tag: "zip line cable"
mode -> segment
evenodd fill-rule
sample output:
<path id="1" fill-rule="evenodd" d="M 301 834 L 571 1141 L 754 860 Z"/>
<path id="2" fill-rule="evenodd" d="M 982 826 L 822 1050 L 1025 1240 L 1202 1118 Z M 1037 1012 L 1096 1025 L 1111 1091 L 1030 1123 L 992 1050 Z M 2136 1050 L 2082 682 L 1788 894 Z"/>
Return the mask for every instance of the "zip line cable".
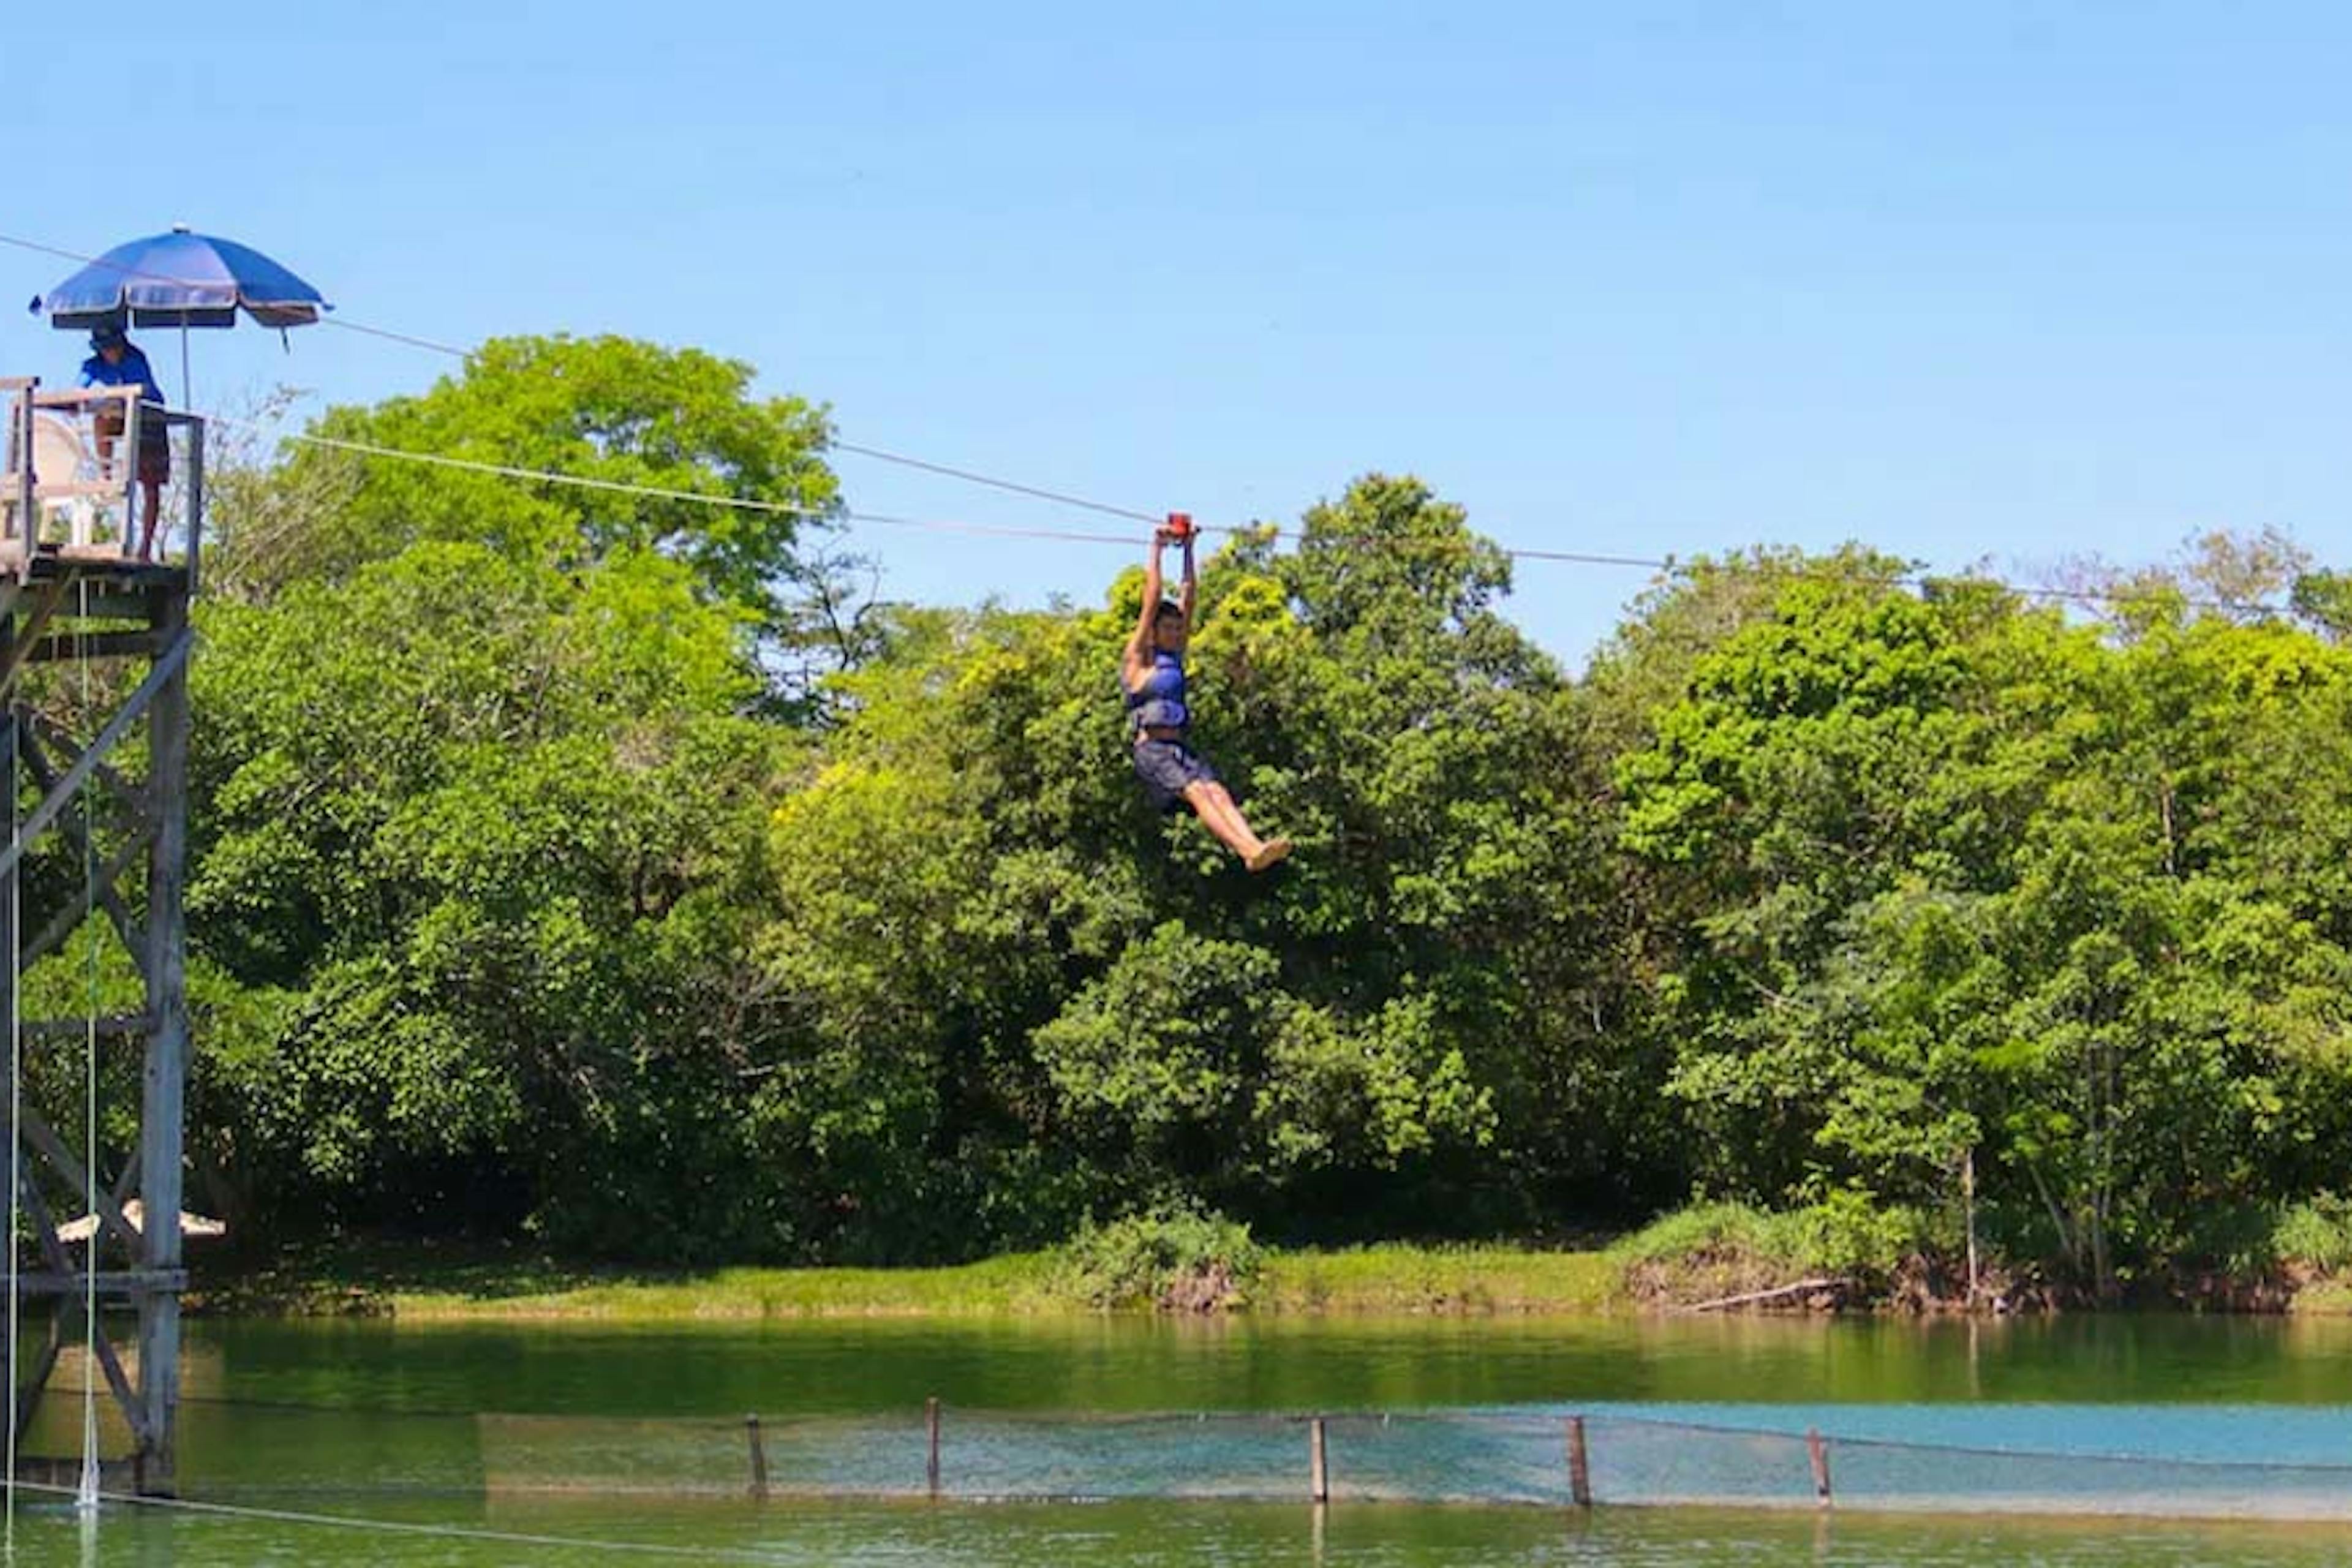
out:
<path id="1" fill-rule="evenodd" d="M 1154 524 L 1163 521 L 1165 514 L 1126 507 L 837 437 L 827 440 L 829 449 L 1066 506 Z M 844 516 L 846 520 L 899 527 L 939 527 L 964 532 L 997 532 L 1011 537 L 1063 539 L 1074 542 L 1133 543 L 1126 538 L 1034 530 L 1002 530 L 984 525 L 940 523 L 867 513 L 832 513 L 737 498 L 730 503 L 744 508 L 814 516 Z M 491 465 L 474 465 L 465 460 L 346 442 L 343 448 L 370 455 L 500 474 L 507 477 L 619 490 L 628 489 L 615 482 Z M 1672 569 L 1671 560 L 1534 550 L 1506 550 L 1512 558 L 1652 570 Z M 474 357 L 469 350 L 430 339 L 366 325 L 339 316 L 321 314 L 320 323 L 420 348 L 463 361 Z M 186 285 L 193 280 L 144 271 L 48 244 L 0 233 L 0 243 L 87 264 L 109 266 L 127 276 Z M 719 500 L 693 492 L 675 492 L 660 498 L 712 503 Z M 321 446 L 336 445 L 335 439 L 312 435 L 289 437 Z M 1203 525 L 1202 533 L 1238 532 L 1238 529 Z M 239 423 L 218 415 L 206 416 L 226 424 Z M 640 489 L 627 493 L 654 494 L 649 489 Z"/>
<path id="2" fill-rule="evenodd" d="M 1163 515 L 1101 502 L 987 475 L 982 473 L 855 443 L 835 439 L 828 442 L 828 447 L 892 464 L 951 478 L 982 486 L 1047 500 L 1072 507 L 1156 524 L 1165 520 Z"/>
<path id="3" fill-rule="evenodd" d="M 302 433 L 275 432 L 257 423 L 222 416 L 203 416 L 216 424 L 353 455 L 639 498 L 810 519 L 964 534 L 1107 545 L 1132 551 L 1140 542 L 1132 535 L 904 516 L 688 490 L 510 465 Z M 1852 574 L 1852 580 L 1870 584 L 1918 590 L 1942 581 L 1982 582 L 2021 598 L 2084 604 L 2116 604 L 2138 598 L 2136 591 L 2041 586 L 1969 574 L 1922 572 Z M 1646 557 L 1496 545 L 1496 552 L 1513 561 L 1667 572 L 1691 564 L 1670 557 Z M 1197 533 L 1259 537 L 1274 542 L 1305 542 L 1306 531 L 1297 528 L 1197 525 Z M 2190 607 L 2238 613 L 2285 614 L 2289 607 L 2261 601 L 2186 597 L 2181 601 Z M 1391 542 L 1380 534 L 1325 538 L 1322 544 L 1381 548 Z M 1801 566 L 1789 569 L 1788 575 L 1846 579 L 1850 574 Z M 1158 523 L 1154 514 L 1119 512 Z"/>
<path id="4" fill-rule="evenodd" d="M 1085 510 L 1152 522 L 1160 521 L 1160 514 L 1115 505 L 881 448 L 835 440 L 827 443 L 833 448 L 887 463 Z M 201 281 L 137 268 L 57 246 L 1 233 L 0 243 L 86 265 L 104 266 L 129 278 L 192 287 Z M 473 359 L 473 351 L 436 340 L 371 325 L 321 311 L 318 323 L 421 349 L 462 361 Z"/>
<path id="5" fill-rule="evenodd" d="M 278 437 L 287 441 L 366 457 L 403 461 L 521 481 L 551 484 L 644 499 L 708 506 L 719 509 L 792 516 L 821 522 L 844 521 L 991 536 L 1134 546 L 1134 536 L 902 516 L 793 502 L 693 491 L 545 469 L 538 469 L 301 433 L 273 432 L 257 423 L 219 416 L 203 416 L 213 423 Z"/>
<path id="6" fill-rule="evenodd" d="M 976 535 L 1135 547 L 1129 536 L 901 516 L 678 490 L 547 470 L 531 469 L 307 434 L 287 434 L 221 415 L 198 415 L 215 423 L 279 436 L 283 439 L 372 457 L 653 499 L 833 521 Z M 827 448 L 1055 503 L 1157 525 L 1165 516 L 835 437 L 827 441 Z M 1857 576 L 1854 580 L 1916 590 L 1942 577 L 1987 582 L 2021 597 L 2053 602 L 2111 605 L 2137 597 L 2133 592 L 2038 586 L 1963 573 L 1921 572 Z M 1664 572 L 1689 563 L 1675 559 L 1496 545 L 1507 560 Z M 474 356 L 464 348 L 321 313 L 320 322 L 467 361 Z M 0 244 L 87 264 L 107 264 L 130 276 L 185 284 L 191 280 L 135 269 L 54 245 L 0 232 Z M 2189 607 L 2237 613 L 2284 614 L 2288 607 L 2263 601 L 2184 598 Z M 1195 531 L 1205 534 L 1256 534 L 1276 542 L 1303 540 L 1303 530 L 1202 524 Z M 1381 545 L 1381 535 L 1329 540 L 1336 544 Z M 1817 571 L 1792 574 L 1833 575 Z"/>
<path id="7" fill-rule="evenodd" d="M 320 315 L 319 324 L 445 354 L 462 360 L 470 360 L 473 356 L 471 351 L 430 340 L 331 315 Z"/>

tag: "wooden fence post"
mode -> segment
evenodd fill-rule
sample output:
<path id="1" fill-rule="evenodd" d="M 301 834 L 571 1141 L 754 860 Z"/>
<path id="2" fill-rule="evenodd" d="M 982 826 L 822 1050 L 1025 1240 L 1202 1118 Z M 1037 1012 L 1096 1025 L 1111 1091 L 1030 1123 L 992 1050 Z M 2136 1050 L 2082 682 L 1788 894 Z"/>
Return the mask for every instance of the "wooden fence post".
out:
<path id="1" fill-rule="evenodd" d="M 1811 1467 L 1819 1506 L 1826 1509 L 1832 1505 L 1832 1487 L 1827 1446 L 1817 1428 L 1808 1427 L 1806 1437 Z"/>
<path id="2" fill-rule="evenodd" d="M 1578 1507 L 1589 1509 L 1592 1503 L 1589 1475 L 1587 1436 L 1584 1418 L 1580 1415 L 1570 1416 L 1568 1434 L 1568 1458 L 1572 1502 Z"/>
<path id="3" fill-rule="evenodd" d="M 755 1499 L 766 1499 L 769 1490 L 768 1469 L 761 1420 L 755 1413 L 745 1417 L 751 1474 L 750 1494 Z"/>
<path id="4" fill-rule="evenodd" d="M 940 1404 L 937 1396 L 929 1396 L 926 1403 L 926 1416 L 928 1448 L 927 1464 L 927 1494 L 936 1500 L 940 1490 Z"/>
<path id="5" fill-rule="evenodd" d="M 1310 1419 L 1310 1500 L 1317 1504 L 1325 1504 L 1329 1498 L 1326 1422 L 1324 1417 L 1318 1415 Z"/>

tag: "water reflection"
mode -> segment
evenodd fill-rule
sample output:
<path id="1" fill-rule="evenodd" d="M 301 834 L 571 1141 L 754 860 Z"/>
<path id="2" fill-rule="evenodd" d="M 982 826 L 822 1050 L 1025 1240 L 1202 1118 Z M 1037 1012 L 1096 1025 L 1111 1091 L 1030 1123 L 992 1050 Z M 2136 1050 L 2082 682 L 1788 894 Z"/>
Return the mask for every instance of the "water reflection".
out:
<path id="1" fill-rule="evenodd" d="M 1209 1324 L 1122 1319 L 791 1322 L 680 1327 L 204 1321 L 190 1326 L 196 1378 L 183 1419 L 182 1477 L 191 1490 L 230 1504 L 662 1547 L 718 1562 L 733 1552 L 780 1563 L 1434 1564 L 1438 1563 L 1838 1564 L 2309 1564 L 2344 1560 L 2339 1531 L 2269 1526 L 1947 1516 L 1892 1519 L 1794 1506 L 1781 1510 L 1429 1506 L 1340 1500 L 1330 1505 L 1129 1500 L 1085 1505 L 748 1501 L 737 1496 L 614 1500 L 499 1490 L 484 1479 L 517 1464 L 518 1433 L 543 1432 L 558 1446 L 604 1422 L 685 1424 L 731 1469 L 742 1467 L 744 1415 L 861 1421 L 919 1465 L 922 1401 L 935 1394 L 965 1417 L 1138 1412 L 1375 1413 L 1478 1407 L 1663 1413 L 1853 1435 L 1926 1434 L 1939 1441 L 2123 1451 L 2158 1442 L 2179 1455 L 2351 1455 L 2352 1321 L 2089 1317 L 2032 1321 L 1538 1320 L 1244 1320 Z M 347 1536 L 317 1523 L 107 1510 L 90 1541 L 63 1514 L 21 1520 L 18 1562 L 490 1563 L 523 1561 L 514 1546 L 461 1538 Z M 531 1547 L 530 1563 L 605 1562 L 610 1552 L 557 1544 Z M 1269 1438 L 1286 1466 L 1305 1453 L 1286 1426 Z M 1860 1484 L 1876 1459 L 1839 1462 Z M 628 1437 L 618 1462 L 643 1463 Z"/>
<path id="2" fill-rule="evenodd" d="M 1361 1568 L 1423 1568 L 1519 1564 L 1626 1568 L 1767 1568 L 1806 1563 L 1832 1568 L 1953 1568 L 1999 1563 L 2006 1568 L 2307 1568 L 2343 1561 L 2342 1538 L 2333 1532 L 2261 1527 L 2207 1527 L 1929 1518 L 1899 1520 L 1731 1510 L 1597 1510 L 1590 1515 L 1520 1510 L 1118 1504 L 1072 1507 L 879 1505 L 657 1508 L 573 1499 L 450 1514 L 451 1529 L 482 1534 L 381 1533 L 368 1529 L 148 1512 L 105 1514 L 97 1561 L 167 1568 L 221 1563 L 434 1565 L 445 1568 L 673 1560 L 760 1563 L 781 1567 L 1069 1568 L 1073 1566 L 1268 1568 L 1343 1563 Z M 49 1563 L 81 1559 L 70 1519 L 34 1521 L 19 1562 Z M 412 1507 L 383 1515 L 394 1523 L 427 1524 Z"/>
<path id="3" fill-rule="evenodd" d="M 919 1405 L 929 1396 L 987 1410 L 1376 1409 L 1594 1400 L 1811 1403 L 1963 1402 L 2352 1404 L 2352 1320 L 2087 1316 L 2042 1320 L 1973 1321 L 1704 1319 L 1320 1321 L 1291 1318 L 1207 1324 L 1120 1318 L 1029 1321 L 829 1321 L 626 1328 L 589 1325 L 411 1325 L 377 1322 L 197 1322 L 190 1331 L 221 1396 L 367 1407 L 649 1415 L 873 1411 Z"/>

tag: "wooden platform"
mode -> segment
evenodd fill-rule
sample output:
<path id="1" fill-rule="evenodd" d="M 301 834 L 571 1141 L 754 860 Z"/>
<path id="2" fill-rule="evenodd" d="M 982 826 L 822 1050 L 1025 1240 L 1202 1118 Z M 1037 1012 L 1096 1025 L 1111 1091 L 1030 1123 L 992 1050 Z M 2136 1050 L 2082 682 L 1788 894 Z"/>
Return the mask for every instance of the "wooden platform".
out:
<path id="1" fill-rule="evenodd" d="M 71 579 L 91 580 L 132 589 L 184 587 L 188 571 L 184 561 L 139 561 L 112 545 L 43 545 L 34 552 L 28 564 L 21 541 L 0 540 L 0 577 L 35 583 Z"/>

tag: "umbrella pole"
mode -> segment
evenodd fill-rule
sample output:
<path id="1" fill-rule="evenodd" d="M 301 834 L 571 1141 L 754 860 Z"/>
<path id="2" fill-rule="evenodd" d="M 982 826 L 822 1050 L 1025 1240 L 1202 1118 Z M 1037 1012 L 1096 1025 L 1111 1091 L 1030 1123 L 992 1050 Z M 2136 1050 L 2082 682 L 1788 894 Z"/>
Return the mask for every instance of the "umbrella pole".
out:
<path id="1" fill-rule="evenodd" d="M 189 326 L 184 315 L 180 325 L 180 340 L 182 364 L 183 399 L 181 405 L 183 409 L 192 409 L 193 404 L 190 379 Z"/>

